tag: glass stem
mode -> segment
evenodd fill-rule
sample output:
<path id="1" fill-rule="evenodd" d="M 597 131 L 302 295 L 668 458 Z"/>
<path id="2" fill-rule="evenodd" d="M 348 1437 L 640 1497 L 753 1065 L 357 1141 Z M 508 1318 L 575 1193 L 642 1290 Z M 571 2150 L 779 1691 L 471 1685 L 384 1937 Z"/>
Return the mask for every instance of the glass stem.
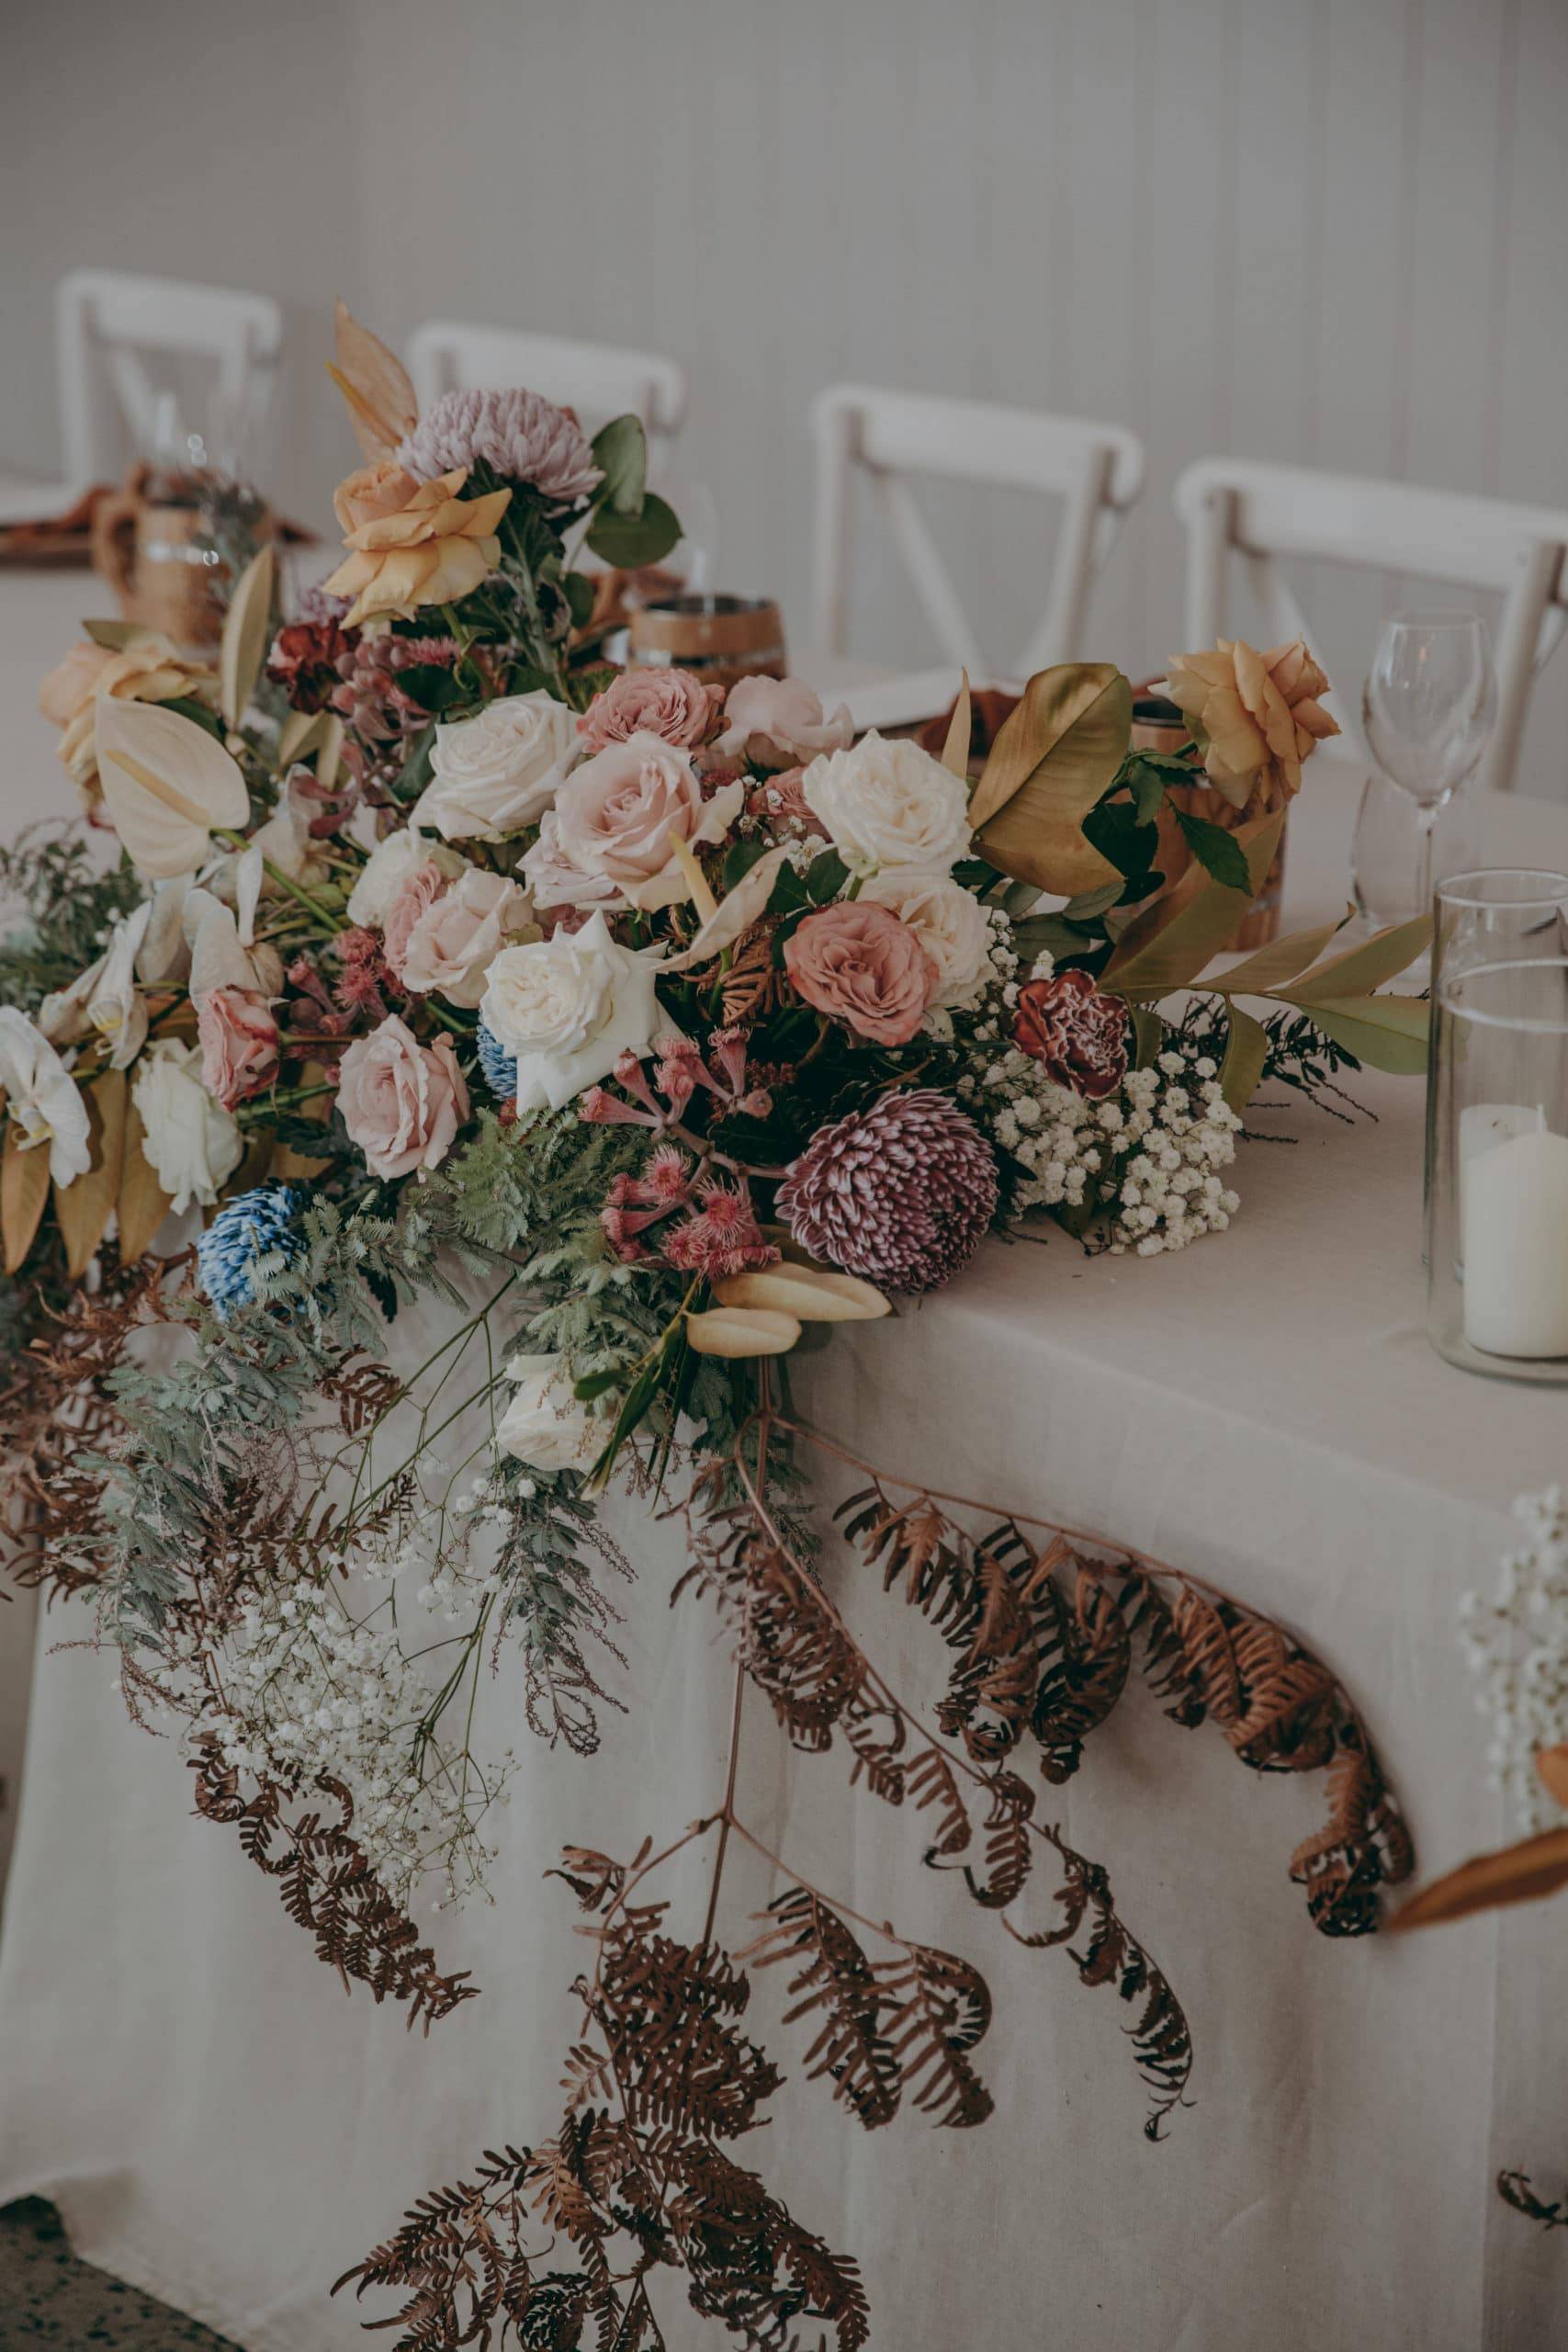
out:
<path id="1" fill-rule="evenodd" d="M 1421 806 L 1418 810 L 1417 891 L 1415 911 L 1417 915 L 1431 912 L 1434 887 L 1434 832 L 1445 803 L 1437 802 Z"/>

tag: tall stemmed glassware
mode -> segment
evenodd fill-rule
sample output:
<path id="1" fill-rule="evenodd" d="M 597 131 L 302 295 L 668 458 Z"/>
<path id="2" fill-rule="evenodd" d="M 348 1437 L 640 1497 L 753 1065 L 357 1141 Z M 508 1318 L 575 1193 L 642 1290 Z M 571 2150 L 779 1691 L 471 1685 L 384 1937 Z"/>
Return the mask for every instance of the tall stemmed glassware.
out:
<path id="1" fill-rule="evenodd" d="M 1424 914 L 1432 906 L 1433 834 L 1439 816 L 1455 791 L 1476 770 L 1495 721 L 1496 695 L 1487 626 L 1479 616 L 1462 611 L 1396 614 L 1382 629 L 1364 693 L 1363 711 L 1368 746 L 1389 779 L 1415 803 L 1417 831 L 1417 866 L 1412 912 Z"/>

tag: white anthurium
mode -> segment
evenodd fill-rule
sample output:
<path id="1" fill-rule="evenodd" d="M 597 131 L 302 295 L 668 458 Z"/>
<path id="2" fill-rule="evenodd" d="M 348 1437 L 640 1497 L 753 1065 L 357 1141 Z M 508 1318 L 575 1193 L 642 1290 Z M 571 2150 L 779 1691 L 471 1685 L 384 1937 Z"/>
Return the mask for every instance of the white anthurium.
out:
<path id="1" fill-rule="evenodd" d="M 556 1110 L 609 1074 L 623 1050 L 647 1056 L 655 1036 L 670 1034 L 672 1025 L 656 1004 L 657 959 L 625 949 L 613 939 L 601 909 L 581 930 L 503 949 L 490 964 L 480 1017 L 506 1051 L 516 1057 L 516 1107 L 521 1114 L 547 1106 Z"/>
<path id="2" fill-rule="evenodd" d="M 761 918 L 766 908 L 781 867 L 790 859 L 792 845 L 784 842 L 770 850 L 755 862 L 731 890 L 706 915 L 689 945 L 680 954 L 668 959 L 664 968 L 680 972 L 705 961 L 730 946 Z"/>
<path id="3" fill-rule="evenodd" d="M 62 1190 L 91 1167 L 90 1124 L 85 1101 L 62 1057 L 35 1023 L 14 1006 L 0 1006 L 0 1089 L 4 1090 L 7 1112 L 25 1149 L 48 1145 L 50 1173 L 54 1183 Z"/>
<path id="4" fill-rule="evenodd" d="M 264 827 L 246 850 L 236 859 L 234 876 L 235 908 L 238 935 L 242 944 L 248 948 L 254 944 L 255 918 L 265 878 L 265 854 L 262 836 L 267 829 Z"/>
<path id="5" fill-rule="evenodd" d="M 192 870 L 159 882 L 151 899 L 149 919 L 137 958 L 137 970 L 141 979 L 149 985 L 181 979 L 188 970 L 189 946 L 184 928 L 184 911 L 187 896 L 196 885 L 196 874 Z"/>
<path id="6" fill-rule="evenodd" d="M 265 863 L 296 883 L 308 887 L 322 879 L 331 869 L 310 831 L 310 812 L 289 789 L 273 815 L 252 835 L 251 847 Z M 266 876 L 266 887 L 276 893 L 280 889 L 276 881 Z"/>
<path id="7" fill-rule="evenodd" d="M 147 1008 L 136 980 L 136 959 L 151 921 L 152 906 L 148 900 L 115 925 L 108 949 L 100 964 L 85 1006 L 88 1023 L 109 1047 L 109 1067 L 123 1070 L 135 1057 L 146 1038 L 148 1024 Z"/>
<path id="8" fill-rule="evenodd" d="M 276 951 L 268 944 L 246 945 L 235 912 L 208 889 L 193 888 L 186 900 L 186 927 L 191 948 L 190 993 L 197 1000 L 213 989 L 233 987 L 274 998 L 282 985 L 281 963 Z"/>
<path id="9" fill-rule="evenodd" d="M 586 1470 L 598 1450 L 597 1435 L 590 1415 L 575 1395 L 564 1355 L 547 1352 L 518 1354 L 504 1366 L 505 1375 L 515 1384 L 513 1399 L 496 1424 L 496 1441 L 500 1448 L 536 1470 L 549 1474 L 564 1469 Z"/>
<path id="10" fill-rule="evenodd" d="M 202 865 L 209 856 L 214 830 L 243 831 L 250 819 L 249 797 L 242 772 L 228 750 L 205 728 L 178 712 L 156 704 L 103 695 L 96 706 L 96 737 L 98 768 L 108 814 L 121 842 L 138 870 L 156 879 L 174 877 Z"/>

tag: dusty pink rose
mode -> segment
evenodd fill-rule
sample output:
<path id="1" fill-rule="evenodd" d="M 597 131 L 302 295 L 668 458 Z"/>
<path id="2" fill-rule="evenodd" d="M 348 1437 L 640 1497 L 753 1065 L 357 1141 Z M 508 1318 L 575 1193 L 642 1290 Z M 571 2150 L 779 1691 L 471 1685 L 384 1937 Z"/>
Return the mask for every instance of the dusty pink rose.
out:
<path id="1" fill-rule="evenodd" d="M 443 1035 L 429 1048 L 422 1047 L 405 1023 L 391 1014 L 368 1036 L 355 1041 L 343 1055 L 336 1102 L 350 1137 L 377 1174 L 389 1180 L 441 1164 L 469 1109 L 469 1097 L 449 1039 Z"/>
<path id="2" fill-rule="evenodd" d="M 260 991 L 229 984 L 202 991 L 196 1000 L 202 1059 L 201 1076 L 204 1088 L 227 1110 L 265 1091 L 272 1082 L 278 1066 L 279 1031 L 267 997 Z"/>
<path id="3" fill-rule="evenodd" d="M 692 750 L 702 744 L 712 731 L 724 700 L 723 687 L 705 684 L 681 669 L 623 671 L 578 719 L 578 729 L 589 752 L 596 752 L 639 731 L 648 731 L 678 747 Z"/>
<path id="4" fill-rule="evenodd" d="M 414 929 L 447 887 L 447 877 L 434 861 L 426 860 L 408 871 L 390 903 L 383 925 L 384 956 L 389 968 L 400 981 L 403 976 L 403 959 Z"/>
<path id="5" fill-rule="evenodd" d="M 847 706 L 841 704 L 829 720 L 825 718 L 821 700 L 803 679 L 756 676 L 741 679 L 731 688 L 725 707 L 725 727 L 712 746 L 718 755 L 741 758 L 761 766 L 784 770 L 829 752 L 848 749 L 853 739 L 853 724 Z"/>
<path id="6" fill-rule="evenodd" d="M 751 812 L 771 825 L 776 832 L 793 827 L 826 838 L 821 821 L 807 802 L 801 788 L 806 771 L 800 764 L 770 775 L 751 788 L 748 805 Z"/>
<path id="7" fill-rule="evenodd" d="M 935 967 L 912 930 L 884 907 L 859 901 L 830 905 L 803 921 L 784 944 L 784 960 L 790 978 L 798 994 L 816 1010 L 845 1023 L 863 1037 L 888 1046 L 907 1043 L 919 1028 L 936 978 Z"/>
<path id="8" fill-rule="evenodd" d="M 542 913 L 587 910 L 617 904 L 622 895 L 617 885 L 606 876 L 584 874 L 565 854 L 559 842 L 556 814 L 551 808 L 541 818 L 539 838 L 523 858 L 523 872 L 536 910 Z"/>
<path id="9" fill-rule="evenodd" d="M 512 880 L 479 868 L 469 868 L 452 888 L 434 899 L 414 922 L 403 944 L 400 977 L 406 989 L 420 993 L 436 990 L 455 1004 L 476 1009 L 484 994 L 489 966 L 503 945 L 536 934 L 526 894 Z"/>
<path id="10" fill-rule="evenodd" d="M 554 839 L 560 854 L 583 874 L 608 878 L 639 903 L 665 903 L 687 893 L 672 845 L 676 837 L 690 844 L 719 839 L 740 809 L 744 787 L 727 785 L 706 800 L 688 753 L 645 729 L 590 757 L 572 772 L 556 794 Z"/>

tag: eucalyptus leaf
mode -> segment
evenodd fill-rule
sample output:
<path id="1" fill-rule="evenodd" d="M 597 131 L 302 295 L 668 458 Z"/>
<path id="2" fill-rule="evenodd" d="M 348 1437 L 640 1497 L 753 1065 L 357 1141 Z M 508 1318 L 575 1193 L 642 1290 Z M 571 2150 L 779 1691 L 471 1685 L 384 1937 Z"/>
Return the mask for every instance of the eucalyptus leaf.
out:
<path id="1" fill-rule="evenodd" d="M 1111 881 L 1072 898 L 1060 911 L 1066 919 L 1076 922 L 1088 922 L 1105 912 L 1116 904 L 1121 895 L 1121 885 L 1116 881 Z"/>
<path id="2" fill-rule="evenodd" d="M 1267 993 L 1307 969 L 1322 953 L 1352 911 L 1348 905 L 1345 916 L 1314 928 L 1280 937 L 1224 973 L 1223 982 L 1225 994 Z"/>
<path id="3" fill-rule="evenodd" d="M 647 467 L 647 440 L 642 422 L 635 413 L 626 413 L 609 420 L 592 438 L 592 454 L 604 477 L 596 495 L 605 509 L 616 515 L 637 518 L 643 510 Z"/>
<path id="4" fill-rule="evenodd" d="M 1287 989 L 1275 992 L 1281 1001 L 1297 1004 L 1322 1032 L 1361 1062 L 1396 1075 L 1420 1075 L 1427 1067 L 1429 1006 L 1424 1000 L 1386 995 L 1303 1000 Z"/>
<path id="5" fill-rule="evenodd" d="M 1422 916 L 1381 930 L 1371 939 L 1306 973 L 1297 983 L 1293 999 L 1306 1005 L 1326 999 L 1340 999 L 1371 991 L 1382 986 L 1428 949 L 1432 934 L 1431 917 Z"/>
<path id="6" fill-rule="evenodd" d="M 648 493 L 636 515 L 621 515 L 605 509 L 598 513 L 585 540 L 588 548 L 604 561 L 618 569 L 634 570 L 656 563 L 672 549 L 682 536 L 682 526 L 671 507 L 656 494 Z"/>

